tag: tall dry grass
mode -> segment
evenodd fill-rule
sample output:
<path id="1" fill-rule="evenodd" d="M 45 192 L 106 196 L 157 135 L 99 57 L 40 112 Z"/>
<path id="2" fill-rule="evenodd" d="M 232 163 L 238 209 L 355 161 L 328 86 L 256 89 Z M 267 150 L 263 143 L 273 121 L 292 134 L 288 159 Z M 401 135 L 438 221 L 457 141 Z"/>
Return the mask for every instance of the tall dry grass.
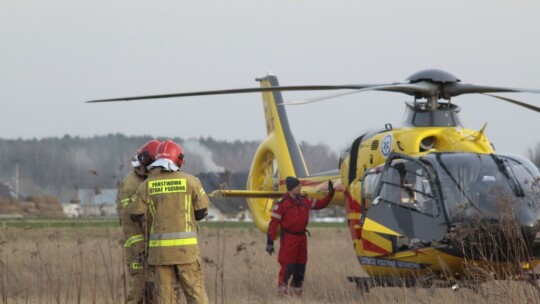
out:
<path id="1" fill-rule="evenodd" d="M 123 303 L 123 271 L 119 229 L 54 229 L 50 228 L 38 229 L 22 229 L 6 228 L 0 232 L 0 297 L 3 303 Z"/>
<path id="2" fill-rule="evenodd" d="M 264 251 L 266 237 L 255 229 L 225 228 L 201 228 L 199 240 L 203 267 L 208 295 L 213 303 L 387 303 L 525 303 L 538 302 L 540 296 L 531 285 L 522 282 L 500 281 L 493 280 L 483 284 L 479 291 L 463 288 L 454 293 L 448 288 L 439 288 L 430 293 L 425 289 L 376 287 L 359 299 L 355 298 L 355 285 L 346 280 L 346 276 L 359 276 L 364 275 L 356 259 L 346 228 L 312 228 L 309 242 L 309 257 L 304 288 L 304 295 L 300 298 L 279 298 L 275 297 L 279 267 L 276 255 L 270 256 Z M 121 232 L 119 228 L 72 228 L 17 229 L 8 227 L 0 231 L 0 303 L 125 303 L 124 272 L 122 259 Z"/>

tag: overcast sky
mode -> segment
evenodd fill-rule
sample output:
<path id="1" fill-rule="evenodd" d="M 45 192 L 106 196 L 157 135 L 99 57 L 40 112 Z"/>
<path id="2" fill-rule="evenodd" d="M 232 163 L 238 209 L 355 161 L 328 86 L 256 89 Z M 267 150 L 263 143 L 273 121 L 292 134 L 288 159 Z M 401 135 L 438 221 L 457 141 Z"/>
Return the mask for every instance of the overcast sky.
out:
<path id="1" fill-rule="evenodd" d="M 84 104 L 88 100 L 128 96 L 258 86 L 254 80 L 270 71 L 278 77 L 281 85 L 383 83 L 401 81 L 419 70 L 434 68 L 446 70 L 466 83 L 540 89 L 540 0 L 487 1 L 390 1 L 384 0 L 342 1 L 292 0 L 282 1 L 229 0 L 225 1 L 55 0 L 0 0 L 0 138 L 39 138 L 64 135 L 89 136 L 116 133 L 190 138 L 211 136 L 223 140 L 262 140 L 266 133 L 260 94 L 252 94 L 95 104 Z M 393 93 L 369 92 L 287 109 L 291 126 L 296 139 L 314 143 L 327 143 L 335 152 L 345 148 L 354 138 L 368 130 L 382 128 L 385 123 L 400 124 L 403 114 L 403 102 L 412 100 L 409 96 Z M 498 150 L 525 155 L 540 139 L 540 114 L 484 96 L 468 95 L 453 99 L 462 109 L 462 119 L 468 128 L 479 129 L 488 121 L 487 134 Z M 505 95 L 540 107 L 540 95 L 524 94 Z M 325 95 L 329 92 L 286 93 L 285 100 Z"/>

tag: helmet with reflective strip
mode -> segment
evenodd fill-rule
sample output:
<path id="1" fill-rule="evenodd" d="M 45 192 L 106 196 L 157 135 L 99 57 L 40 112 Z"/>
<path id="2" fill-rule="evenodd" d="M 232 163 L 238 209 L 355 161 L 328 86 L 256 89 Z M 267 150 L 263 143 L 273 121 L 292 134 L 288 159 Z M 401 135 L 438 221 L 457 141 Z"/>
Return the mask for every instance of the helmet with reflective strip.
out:
<path id="1" fill-rule="evenodd" d="M 168 139 L 160 144 L 157 149 L 156 156 L 156 160 L 163 159 L 167 159 L 171 161 L 180 167 L 184 164 L 184 156 L 182 147 L 173 141 Z"/>
<path id="2" fill-rule="evenodd" d="M 132 166 L 135 167 L 143 166 L 147 166 L 152 163 L 155 159 L 156 153 L 158 146 L 162 143 L 158 140 L 151 140 L 144 144 L 137 152 L 135 156 L 135 158 L 132 162 Z"/>

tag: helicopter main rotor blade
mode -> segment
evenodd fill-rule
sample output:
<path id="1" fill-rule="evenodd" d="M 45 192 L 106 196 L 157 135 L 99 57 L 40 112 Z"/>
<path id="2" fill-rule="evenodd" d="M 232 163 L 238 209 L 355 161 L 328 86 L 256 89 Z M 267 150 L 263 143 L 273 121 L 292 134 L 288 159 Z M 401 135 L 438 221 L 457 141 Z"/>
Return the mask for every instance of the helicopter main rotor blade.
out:
<path id="1" fill-rule="evenodd" d="M 499 99 L 505 101 L 518 105 L 537 112 L 540 112 L 540 108 L 526 103 L 509 98 L 495 95 L 489 94 L 482 94 L 484 95 Z"/>
<path id="2" fill-rule="evenodd" d="M 404 93 L 410 95 L 432 96 L 436 91 L 438 87 L 431 82 L 424 82 L 412 83 L 374 84 L 329 85 L 316 85 L 294 86 L 261 87 L 251 88 L 245 88 L 221 90 L 200 91 L 179 93 L 152 95 L 137 96 L 103 99 L 87 101 L 87 103 L 113 102 L 124 101 L 171 98 L 180 97 L 233 94 L 250 93 L 281 91 L 306 91 L 329 90 L 341 90 L 348 89 L 357 91 L 337 94 L 336 97 L 343 95 L 353 94 L 358 92 L 374 90 Z M 321 100 L 333 98 L 334 95 L 322 97 Z M 300 105 L 302 102 L 298 102 Z"/>
<path id="3" fill-rule="evenodd" d="M 278 91 L 301 91 L 324 90 L 356 89 L 359 89 L 372 86 L 374 85 L 308 85 L 304 86 L 285 86 L 267 87 L 245 88 L 221 90 L 200 91 L 181 93 L 164 94 L 154 95 L 137 96 L 95 100 L 87 101 L 86 103 L 112 102 L 121 101 L 143 100 L 150 99 L 158 99 L 180 97 L 215 95 L 251 93 Z"/>
<path id="4" fill-rule="evenodd" d="M 283 103 L 282 105 L 299 105 L 311 103 L 325 100 L 357 93 L 369 91 L 380 91 L 393 92 L 404 93 L 410 95 L 419 95 L 426 96 L 435 95 L 437 88 L 434 84 L 427 82 L 419 82 L 417 83 L 398 83 L 386 85 L 376 85 L 369 87 L 357 89 L 353 91 L 318 97 L 306 99 L 295 100 Z"/>
<path id="5" fill-rule="evenodd" d="M 540 90 L 503 87 L 483 86 L 468 84 L 462 84 L 460 80 L 454 76 L 444 71 L 438 70 L 425 70 L 416 73 L 407 78 L 408 82 L 400 82 L 384 84 L 360 84 L 338 85 L 314 85 L 263 87 L 200 91 L 180 93 L 151 95 L 126 97 L 86 101 L 91 103 L 142 100 L 197 96 L 251 93 L 282 91 L 313 91 L 336 90 L 353 90 L 330 95 L 287 102 L 281 105 L 297 105 L 311 103 L 342 96 L 368 91 L 381 91 L 403 93 L 409 95 L 414 96 L 415 100 L 424 98 L 427 99 L 431 109 L 437 109 L 438 99 L 445 99 L 450 100 L 452 97 L 464 94 L 483 94 L 524 107 L 533 111 L 540 112 L 538 107 L 509 98 L 487 94 L 488 93 L 498 93 L 519 92 L 540 94 Z"/>
<path id="6" fill-rule="evenodd" d="M 485 86 L 481 86 L 470 84 L 453 83 L 449 83 L 444 86 L 443 93 L 446 96 L 457 96 L 462 94 L 487 93 L 498 93 L 513 92 L 517 93 L 521 92 L 526 93 L 534 93 L 539 94 L 540 90 L 528 89 L 517 88 L 499 87 Z"/>

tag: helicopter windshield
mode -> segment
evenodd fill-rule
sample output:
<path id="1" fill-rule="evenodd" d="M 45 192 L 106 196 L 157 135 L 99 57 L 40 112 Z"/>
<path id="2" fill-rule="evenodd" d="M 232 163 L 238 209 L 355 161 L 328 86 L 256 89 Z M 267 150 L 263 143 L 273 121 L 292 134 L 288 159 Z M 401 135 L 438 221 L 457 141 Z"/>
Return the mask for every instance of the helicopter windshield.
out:
<path id="1" fill-rule="evenodd" d="M 532 197 L 538 190 L 538 182 L 540 175 L 535 167 L 528 163 L 522 162 L 519 158 L 490 154 L 454 153 L 439 153 L 426 156 L 436 164 L 436 169 L 450 222 L 460 221 L 465 218 L 480 216 L 485 218 L 498 219 L 501 203 L 518 201 L 524 197 Z M 538 198 L 530 201 L 538 205 Z"/>

